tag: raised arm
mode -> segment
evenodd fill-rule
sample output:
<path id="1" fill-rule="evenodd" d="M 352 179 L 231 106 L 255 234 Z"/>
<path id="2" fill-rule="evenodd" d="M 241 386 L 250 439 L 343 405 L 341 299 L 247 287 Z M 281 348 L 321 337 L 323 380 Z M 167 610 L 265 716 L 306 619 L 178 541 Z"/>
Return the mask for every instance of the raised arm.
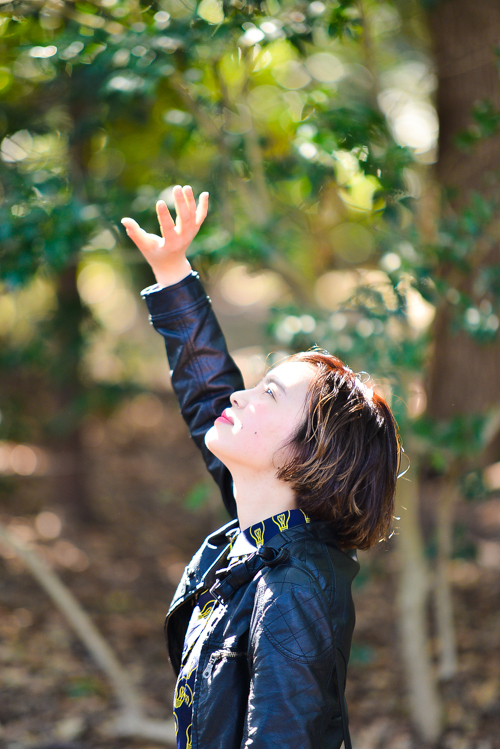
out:
<path id="1" fill-rule="evenodd" d="M 122 222 L 130 236 L 151 266 L 158 283 L 144 290 L 141 295 L 146 299 L 154 327 L 164 337 L 172 378 L 172 384 L 191 435 L 202 452 L 207 467 L 220 488 L 224 503 L 233 518 L 236 514 L 231 475 L 228 470 L 205 446 L 204 437 L 216 418 L 228 406 L 231 393 L 243 387 L 241 373 L 228 353 L 224 337 L 214 314 L 211 303 L 185 255 L 186 250 L 202 224 L 208 210 L 208 193 L 202 193 L 197 207 L 190 187 L 175 187 L 174 195 L 177 218 L 175 225 L 163 200 L 157 203 L 157 212 L 163 237 L 145 233 L 133 219 L 125 218 Z"/>

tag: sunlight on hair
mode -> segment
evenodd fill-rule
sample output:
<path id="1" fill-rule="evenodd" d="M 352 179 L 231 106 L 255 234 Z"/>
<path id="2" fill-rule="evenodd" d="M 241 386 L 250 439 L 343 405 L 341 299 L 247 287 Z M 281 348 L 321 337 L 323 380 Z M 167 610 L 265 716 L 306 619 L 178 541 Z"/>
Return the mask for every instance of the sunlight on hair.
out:
<path id="1" fill-rule="evenodd" d="M 399 472 L 397 476 L 397 479 L 404 477 L 409 470 L 411 466 L 411 462 L 409 457 L 408 456 L 405 452 L 403 447 L 401 446 L 400 450 L 400 454 L 402 458 L 404 456 L 407 461 L 407 465 L 405 469 L 404 470 Z M 401 518 L 395 517 L 396 520 L 399 520 Z"/>
<path id="2" fill-rule="evenodd" d="M 373 388 L 369 387 L 357 376 L 355 382 L 358 388 L 366 399 L 371 402 L 373 400 L 374 392 Z"/>

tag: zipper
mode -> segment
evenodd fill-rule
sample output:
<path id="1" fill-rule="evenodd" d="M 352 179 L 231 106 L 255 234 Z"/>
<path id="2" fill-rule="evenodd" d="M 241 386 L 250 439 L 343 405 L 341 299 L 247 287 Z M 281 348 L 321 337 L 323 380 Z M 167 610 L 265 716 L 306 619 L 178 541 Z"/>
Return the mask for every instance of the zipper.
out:
<path id="1" fill-rule="evenodd" d="M 211 654 L 209 660 L 205 669 L 202 674 L 204 679 L 209 679 L 211 675 L 216 663 L 224 658 L 231 658 L 240 657 L 247 654 L 244 652 L 237 652 L 226 650 L 219 650 Z"/>

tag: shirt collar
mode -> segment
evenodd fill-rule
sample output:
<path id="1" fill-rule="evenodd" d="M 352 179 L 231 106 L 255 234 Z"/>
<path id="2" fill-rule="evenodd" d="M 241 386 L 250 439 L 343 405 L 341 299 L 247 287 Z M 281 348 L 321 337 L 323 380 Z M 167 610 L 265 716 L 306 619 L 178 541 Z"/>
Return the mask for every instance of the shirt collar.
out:
<path id="1" fill-rule="evenodd" d="M 278 533 L 300 524 L 309 523 L 310 519 L 306 513 L 299 509 L 294 509 L 279 513 L 251 526 L 238 534 L 236 537 L 229 554 L 229 558 L 246 555 L 255 552 L 258 548 L 266 543 L 274 536 Z"/>

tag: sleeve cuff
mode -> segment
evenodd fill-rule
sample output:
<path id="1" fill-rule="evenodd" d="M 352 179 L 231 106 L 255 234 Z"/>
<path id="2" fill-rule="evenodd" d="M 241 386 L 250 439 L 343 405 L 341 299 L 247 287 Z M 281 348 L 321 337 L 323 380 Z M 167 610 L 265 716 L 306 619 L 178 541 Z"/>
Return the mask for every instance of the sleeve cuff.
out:
<path id="1" fill-rule="evenodd" d="M 199 279 L 199 275 L 196 271 L 192 271 L 189 275 L 177 283 L 167 287 L 162 287 L 157 283 L 146 288 L 141 291 L 141 297 L 146 301 L 150 314 L 150 318 L 152 322 L 162 317 L 169 316 L 199 303 L 204 300 L 209 299 Z"/>

